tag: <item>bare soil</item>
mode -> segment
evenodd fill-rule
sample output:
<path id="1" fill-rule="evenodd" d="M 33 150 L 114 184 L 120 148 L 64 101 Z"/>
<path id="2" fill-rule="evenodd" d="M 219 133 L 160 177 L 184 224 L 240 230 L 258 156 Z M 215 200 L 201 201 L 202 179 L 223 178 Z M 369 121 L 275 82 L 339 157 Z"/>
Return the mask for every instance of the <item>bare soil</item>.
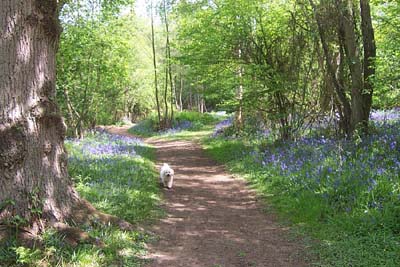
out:
<path id="1" fill-rule="evenodd" d="M 200 145 L 189 141 L 168 141 L 154 138 L 145 140 L 149 144 L 157 148 L 157 164 L 159 168 L 166 161 L 175 171 L 174 187 L 170 190 L 164 189 L 163 206 L 168 216 L 148 228 L 159 238 L 149 246 L 149 254 L 145 257 L 149 259 L 148 267 L 229 267 L 308 266 L 304 256 L 304 249 L 301 244 L 290 236 L 290 229 L 279 225 L 274 214 L 266 209 L 265 202 L 257 198 L 255 192 L 251 190 L 243 179 L 236 178 L 226 172 L 223 166 L 217 163 L 205 155 Z M 127 135 L 127 127 L 114 127 L 107 129 L 113 133 Z"/>

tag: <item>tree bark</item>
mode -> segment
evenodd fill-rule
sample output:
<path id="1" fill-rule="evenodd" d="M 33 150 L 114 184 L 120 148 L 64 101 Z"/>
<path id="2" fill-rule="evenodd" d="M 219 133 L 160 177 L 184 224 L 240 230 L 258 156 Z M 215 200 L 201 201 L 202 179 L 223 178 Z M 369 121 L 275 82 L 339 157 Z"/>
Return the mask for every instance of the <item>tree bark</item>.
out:
<path id="1" fill-rule="evenodd" d="M 67 156 L 64 146 L 64 140 L 66 127 L 55 102 L 55 92 L 56 54 L 61 28 L 59 24 L 57 1 L 26 0 L 22 2 L 18 1 L 1 1 L 0 6 L 0 29 L 2 29 L 0 43 L 0 56 L 2 64 L 0 64 L 0 205 L 0 226 L 11 227 L 18 227 L 12 222 L 17 216 L 23 220 L 20 226 L 32 229 L 31 233 L 37 233 L 46 225 L 52 225 L 76 218 L 78 214 L 82 215 L 81 219 L 95 213 L 95 209 L 78 195 L 67 172 Z M 112 215 L 107 218 L 117 223 L 119 220 Z"/>
<path id="2" fill-rule="evenodd" d="M 174 106 L 173 108 L 174 102 L 174 81 L 172 77 L 172 70 L 171 55 L 171 51 L 169 35 L 169 25 L 168 21 L 167 12 L 166 2 L 165 0 L 163 1 L 164 9 L 164 15 L 166 31 L 166 41 L 167 61 L 168 71 L 170 86 L 170 94 L 171 98 L 170 100 L 171 112 L 170 121 L 171 125 L 174 117 Z"/>
<path id="3" fill-rule="evenodd" d="M 165 67 L 165 76 L 164 93 L 164 113 L 163 124 L 163 128 L 167 128 L 169 127 L 168 118 L 168 102 L 167 98 L 168 94 L 168 63 Z M 167 56 L 167 48 L 166 50 L 166 58 Z"/>
<path id="4" fill-rule="evenodd" d="M 344 34 L 344 45 L 351 77 L 351 81 L 352 87 L 351 91 L 352 99 L 352 131 L 358 126 L 365 134 L 368 130 L 368 124 L 369 116 L 372 100 L 373 87 L 370 78 L 375 72 L 373 63 L 376 53 L 369 3 L 369 0 L 360 0 L 361 29 L 364 53 L 363 63 L 362 58 L 359 48 L 358 38 L 356 30 L 356 23 L 354 17 L 355 12 L 354 9 L 353 2 L 349 0 L 337 0 L 338 10 L 339 10 L 340 26 L 343 30 Z"/>
<path id="5" fill-rule="evenodd" d="M 49 219 L 62 220 L 70 214 L 72 204 L 79 199 L 67 174 L 67 158 L 63 143 L 66 128 L 55 101 L 55 56 L 61 29 L 59 25 L 56 12 L 57 8 L 57 1 L 39 1 L 29 0 L 22 5 L 15 1 L 2 2 L 0 10 L 1 28 L 6 30 L 3 34 L 1 41 L 2 60 L 8 64 L 1 64 L 0 73 L 0 83 L 2 87 L 0 94 L 0 149 L 1 153 L 0 164 L 1 171 L 0 188 L 0 201 L 3 203 L 10 199 L 15 203 L 2 210 L 0 216 L 2 223 L 11 216 L 19 215 L 29 221 L 33 220 L 31 211 L 34 207 L 31 195 L 33 191 L 44 202 L 36 203 L 43 211 L 42 215 Z"/>
<path id="6" fill-rule="evenodd" d="M 363 69 L 364 75 L 363 79 L 364 85 L 363 95 L 364 109 L 363 120 L 368 122 L 370 110 L 371 110 L 373 90 L 373 85 L 370 79 L 374 76 L 375 72 L 375 67 L 376 47 L 375 43 L 374 32 L 372 24 L 371 13 L 370 9 L 369 0 L 360 0 L 361 18 L 361 27 L 363 38 L 363 46 L 364 52 Z"/>
<path id="7" fill-rule="evenodd" d="M 164 16 L 166 28 L 166 37 L 165 56 L 166 63 L 165 66 L 165 75 L 164 94 L 164 119 L 163 127 L 168 128 L 170 123 L 169 124 L 168 112 L 169 110 L 168 105 L 168 101 L 167 97 L 168 93 L 168 89 L 169 69 L 169 50 L 169 45 L 168 26 L 166 14 L 166 5 L 165 0 L 163 2 Z"/>
<path id="8" fill-rule="evenodd" d="M 309 0 L 309 2 L 312 7 L 316 21 L 320 39 L 323 50 L 324 55 L 327 69 L 327 71 L 331 79 L 340 104 L 341 104 L 343 112 L 342 125 L 344 130 L 346 134 L 351 134 L 351 120 L 352 108 L 348 99 L 346 96 L 344 86 L 343 88 L 343 83 L 341 83 L 336 75 L 335 69 L 333 65 L 333 62 L 325 34 L 325 28 L 324 30 L 322 19 L 318 11 L 316 6 L 312 0 Z M 340 32 L 339 34 L 339 40 L 340 38 Z"/>
<path id="9" fill-rule="evenodd" d="M 184 82 L 182 75 L 181 73 L 180 78 L 180 83 L 179 98 L 179 110 L 182 111 L 183 109 L 182 93 L 183 92 Z"/>
<path id="10" fill-rule="evenodd" d="M 161 115 L 159 97 L 158 87 L 157 72 L 156 54 L 155 47 L 155 38 L 154 27 L 153 8 L 153 3 L 151 0 L 151 8 L 150 6 L 151 12 L 151 34 L 152 48 L 153 58 L 154 76 L 154 80 L 155 92 L 157 109 L 158 119 L 158 127 L 160 126 L 161 122 Z"/>
<path id="11" fill-rule="evenodd" d="M 235 113 L 235 128 L 237 132 L 241 132 L 241 131 L 243 127 L 243 69 L 241 59 L 242 61 L 242 49 L 240 44 L 237 54 L 239 62 L 238 74 L 239 84 L 236 91 L 236 100 L 238 101 L 238 105 L 237 109 Z"/>
<path id="12" fill-rule="evenodd" d="M 176 74 L 173 79 L 174 79 L 174 81 L 173 86 L 174 84 L 173 90 L 174 88 L 173 93 L 173 97 L 176 111 L 180 111 L 180 108 L 178 100 L 178 96 L 177 87 L 178 81 L 178 77 Z"/>
<path id="13" fill-rule="evenodd" d="M 192 87 L 189 88 L 189 93 L 188 106 L 188 110 L 193 110 L 193 96 Z"/>
<path id="14" fill-rule="evenodd" d="M 364 124 L 363 97 L 363 84 L 362 67 L 360 59 L 360 53 L 355 28 L 355 23 L 352 1 L 346 0 L 345 1 L 337 0 L 337 6 L 339 13 L 339 28 L 344 32 L 344 46 L 351 77 L 351 103 L 352 101 L 351 132 L 361 123 Z"/>

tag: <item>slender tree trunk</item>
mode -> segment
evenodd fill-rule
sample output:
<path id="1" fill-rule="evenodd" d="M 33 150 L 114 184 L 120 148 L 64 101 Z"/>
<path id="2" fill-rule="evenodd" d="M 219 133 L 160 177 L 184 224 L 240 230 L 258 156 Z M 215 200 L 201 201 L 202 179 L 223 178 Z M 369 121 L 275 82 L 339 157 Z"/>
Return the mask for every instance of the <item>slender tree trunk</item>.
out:
<path id="1" fill-rule="evenodd" d="M 325 59 L 328 74 L 330 75 L 333 84 L 339 101 L 343 108 L 343 119 L 342 123 L 344 130 L 346 134 L 351 134 L 351 119 L 352 109 L 349 101 L 346 96 L 345 91 L 343 87 L 337 79 L 336 75 L 335 70 L 327 41 L 326 42 L 325 30 L 323 26 L 323 22 L 321 17 L 318 11 L 316 6 L 312 0 L 309 0 L 309 2 L 312 7 L 316 21 L 318 29 L 320 39 Z"/>
<path id="2" fill-rule="evenodd" d="M 205 100 L 205 96 L 204 98 L 205 92 L 205 86 L 204 82 L 202 86 L 201 101 L 202 109 L 202 113 L 207 112 L 207 111 Z"/>
<path id="3" fill-rule="evenodd" d="M 202 94 L 199 93 L 198 96 L 198 111 L 201 113 L 203 113 L 203 105 Z"/>
<path id="4" fill-rule="evenodd" d="M 180 84 L 179 99 L 179 110 L 182 111 L 183 109 L 182 94 L 184 85 L 184 81 L 182 77 L 182 74 L 180 77 Z"/>
<path id="5" fill-rule="evenodd" d="M 177 90 L 178 78 L 176 74 L 174 77 L 174 95 L 175 105 L 175 109 L 179 111 L 180 109 L 179 103 L 178 100 L 178 94 Z"/>
<path id="6" fill-rule="evenodd" d="M 71 100 L 70 99 L 68 89 L 64 87 L 63 89 L 64 97 L 66 102 L 67 110 L 68 108 L 68 113 L 71 119 L 70 124 L 73 125 L 77 125 L 78 121 L 81 121 L 81 117 L 74 107 Z M 78 137 L 77 133 L 78 135 L 77 127 L 74 128 L 75 137 Z"/>
<path id="7" fill-rule="evenodd" d="M 176 98 L 174 96 L 175 89 L 174 88 L 174 82 L 172 78 L 171 67 L 170 65 L 169 69 L 169 73 L 170 87 L 170 94 L 171 100 L 170 104 L 171 108 L 171 116 L 170 120 L 172 124 L 172 122 L 174 118 L 174 102 L 176 102 Z"/>
<path id="8" fill-rule="evenodd" d="M 361 18 L 361 27 L 363 38 L 364 60 L 363 59 L 364 72 L 363 83 L 364 81 L 363 92 L 363 100 L 364 104 L 363 121 L 367 123 L 369 119 L 369 115 L 371 108 L 372 104 L 373 86 L 371 79 L 375 73 L 375 67 L 376 47 L 375 43 L 374 32 L 372 24 L 371 13 L 370 9 L 369 0 L 360 0 Z"/>
<path id="9" fill-rule="evenodd" d="M 178 111 L 180 111 L 180 108 L 178 100 L 178 96 L 177 87 L 178 81 L 178 77 L 176 74 L 174 77 L 174 92 L 173 90 L 174 97 L 173 95 L 174 99 L 175 109 Z"/>
<path id="10" fill-rule="evenodd" d="M 354 16 L 355 12 L 353 2 L 349 0 L 337 0 L 337 3 L 340 16 L 340 26 L 343 30 L 344 34 L 345 51 L 348 59 L 348 64 L 350 71 L 352 84 L 352 88 L 351 92 L 352 96 L 352 129 L 355 129 L 358 125 L 365 134 L 368 130 L 368 123 L 370 110 L 372 102 L 372 97 L 373 89 L 372 84 L 369 79 L 374 73 L 375 71 L 373 64 L 374 58 L 376 54 L 376 50 L 374 40 L 374 36 L 368 0 L 360 0 L 361 25 L 364 54 L 364 61 L 362 64 L 359 48 L 358 38 L 356 30 L 356 24 Z"/>
<path id="11" fill-rule="evenodd" d="M 165 77 L 164 94 L 164 116 L 163 121 L 164 121 L 163 125 L 164 127 L 168 127 L 168 98 L 167 100 L 168 92 L 168 63 L 165 67 Z M 167 55 L 167 52 L 166 53 Z"/>
<path id="12" fill-rule="evenodd" d="M 189 98 L 188 105 L 188 109 L 191 110 L 193 109 L 193 96 L 192 87 L 190 87 L 189 92 Z"/>
<path id="13" fill-rule="evenodd" d="M 166 4 L 166 0 L 163 1 L 164 9 L 164 15 L 166 31 L 166 42 L 167 60 L 168 72 L 170 84 L 170 88 L 171 100 L 170 104 L 171 108 L 171 115 L 170 122 L 172 123 L 174 115 L 174 107 L 173 109 L 174 101 L 174 88 L 172 76 L 172 71 L 171 52 L 169 36 L 169 25 L 168 21 Z"/>
<path id="14" fill-rule="evenodd" d="M 351 134 L 358 126 L 366 134 L 368 130 L 368 125 L 369 115 L 372 103 L 373 86 L 369 78 L 375 74 L 374 60 L 376 53 L 375 43 L 369 4 L 369 0 L 360 0 L 361 30 L 361 36 L 357 29 L 357 20 L 358 12 L 354 9 L 359 6 L 350 0 L 336 0 L 335 2 L 338 16 L 337 17 L 338 25 L 337 30 L 339 41 L 339 45 L 340 61 L 338 69 L 339 75 L 333 75 L 335 73 L 328 46 L 325 38 L 322 21 L 312 0 L 308 0 L 313 8 L 327 64 L 328 71 L 331 75 L 338 98 L 343 107 L 343 118 L 345 122 L 346 133 Z M 344 63 L 345 61 L 350 73 L 351 105 L 347 100 L 344 89 Z M 363 57 L 360 51 L 361 46 L 359 42 L 360 37 L 362 37 Z"/>
<path id="15" fill-rule="evenodd" d="M 235 113 L 235 125 L 236 131 L 240 132 L 242 130 L 243 126 L 243 68 L 240 64 L 238 71 L 239 84 L 237 89 L 236 92 L 236 98 L 238 102 L 238 107 Z M 239 47 L 238 52 L 238 56 L 239 62 L 242 58 L 242 51 L 241 47 Z"/>
<path id="16" fill-rule="evenodd" d="M 361 66 L 359 46 L 357 39 L 355 28 L 355 21 L 353 15 L 354 13 L 353 8 L 352 1 L 348 0 L 336 0 L 339 13 L 339 28 L 343 31 L 344 35 L 344 46 L 350 72 L 351 78 L 351 99 L 352 103 L 351 130 L 352 132 L 356 126 L 363 122 L 363 97 L 362 92 L 363 88 L 362 65 Z"/>
<path id="17" fill-rule="evenodd" d="M 161 114 L 160 109 L 159 94 L 158 90 L 157 71 L 156 55 L 155 46 L 155 40 L 154 27 L 153 8 L 153 2 L 151 0 L 151 34 L 152 48 L 153 58 L 154 76 L 154 80 L 155 92 L 157 109 L 158 117 L 158 127 L 160 126 L 161 122 Z"/>

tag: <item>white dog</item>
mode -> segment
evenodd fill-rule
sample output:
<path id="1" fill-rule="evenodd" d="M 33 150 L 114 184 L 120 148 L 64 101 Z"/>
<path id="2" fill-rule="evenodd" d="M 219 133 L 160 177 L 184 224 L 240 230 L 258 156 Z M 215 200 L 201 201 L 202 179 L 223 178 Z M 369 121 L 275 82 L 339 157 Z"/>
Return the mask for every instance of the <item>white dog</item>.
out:
<path id="1" fill-rule="evenodd" d="M 164 163 L 160 171 L 160 183 L 164 185 L 163 186 L 168 188 L 169 189 L 173 188 L 172 187 L 174 175 L 174 170 L 166 163 Z"/>

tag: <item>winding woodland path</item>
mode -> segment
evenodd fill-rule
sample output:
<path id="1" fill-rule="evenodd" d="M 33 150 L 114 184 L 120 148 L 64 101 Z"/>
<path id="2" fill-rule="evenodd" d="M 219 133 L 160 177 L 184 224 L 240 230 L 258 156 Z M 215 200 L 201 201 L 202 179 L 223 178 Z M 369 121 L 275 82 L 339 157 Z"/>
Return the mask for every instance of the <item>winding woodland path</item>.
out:
<path id="1" fill-rule="evenodd" d="M 233 177 L 225 171 L 223 166 L 208 158 L 198 144 L 188 141 L 168 141 L 156 139 L 147 139 L 146 142 L 156 147 L 157 151 L 157 166 L 161 166 L 163 162 L 167 162 L 175 171 L 174 189 L 164 191 L 164 206 L 167 216 L 149 229 L 160 238 L 150 246 L 147 258 L 151 259 L 149 267 L 245 267 L 249 266 L 266 267 L 307 266 L 303 256 L 301 246 L 294 241 L 288 241 L 288 229 L 278 225 L 273 215 L 263 211 L 263 204 L 259 203 L 255 193 L 247 187 L 245 181 Z M 109 131 L 116 134 L 129 135 L 126 131 L 128 127 L 110 127 Z"/>

